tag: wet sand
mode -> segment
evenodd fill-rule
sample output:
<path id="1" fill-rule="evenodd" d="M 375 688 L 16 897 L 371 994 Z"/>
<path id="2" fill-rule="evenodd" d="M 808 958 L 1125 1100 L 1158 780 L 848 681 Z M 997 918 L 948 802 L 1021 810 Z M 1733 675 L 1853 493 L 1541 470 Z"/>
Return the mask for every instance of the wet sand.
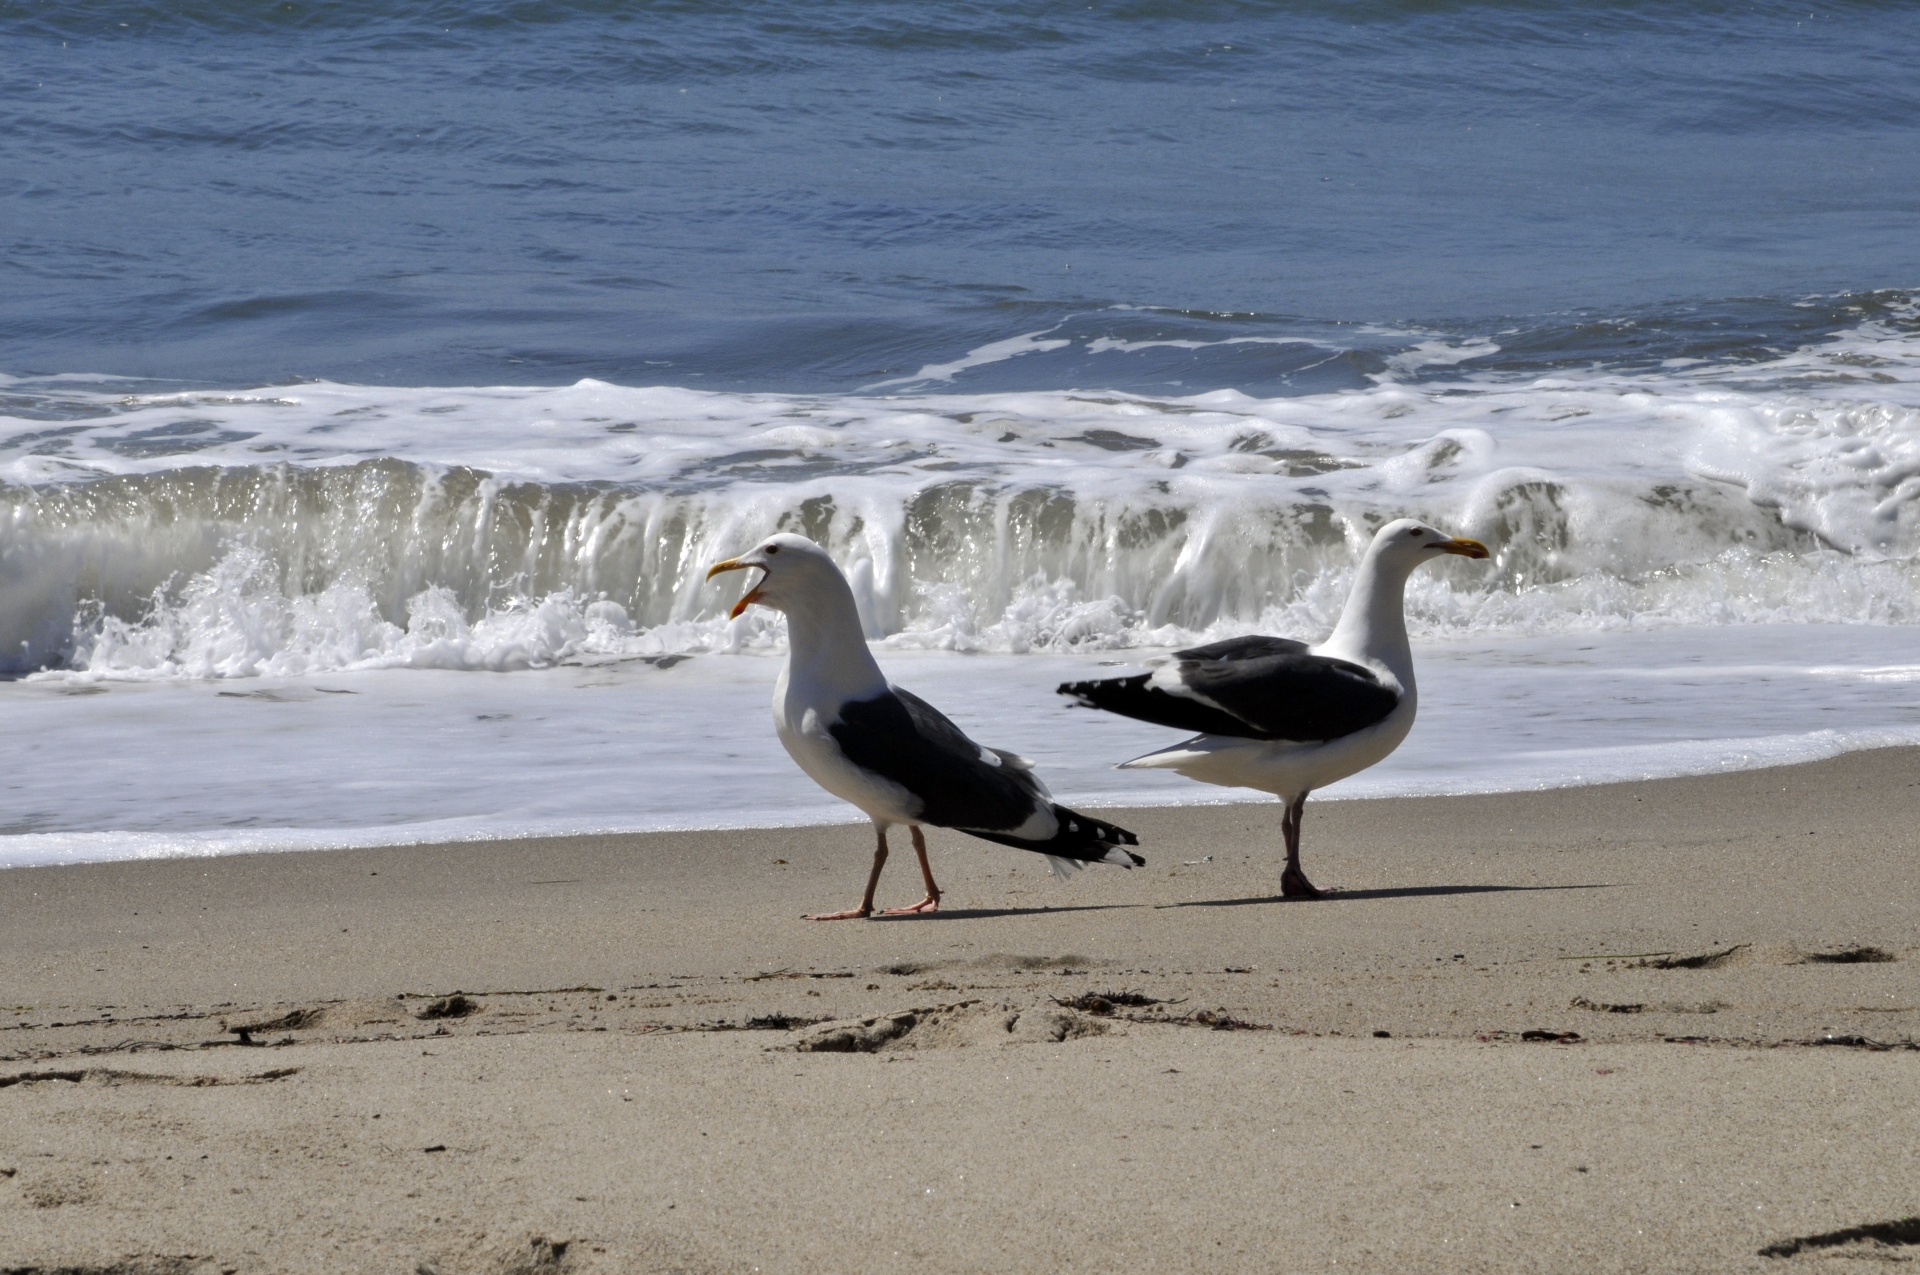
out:
<path id="1" fill-rule="evenodd" d="M 1143 836 L 1146 870 L 1092 870 L 1063 886 L 1034 858 L 938 831 L 931 838 L 947 901 L 939 917 L 808 925 L 799 913 L 851 904 L 864 878 L 869 834 L 853 827 L 464 844 L 0 871 L 0 1270 L 33 1272 L 989 1270 L 1782 1271 L 1920 1259 L 1919 1143 L 1920 965 L 1920 752 L 1888 749 L 1796 768 L 1545 793 L 1316 804 L 1307 817 L 1307 868 L 1333 898 L 1280 901 L 1277 808 L 1248 806 L 1107 812 Z M 917 899 L 917 873 L 902 843 L 881 890 L 885 904 Z"/>

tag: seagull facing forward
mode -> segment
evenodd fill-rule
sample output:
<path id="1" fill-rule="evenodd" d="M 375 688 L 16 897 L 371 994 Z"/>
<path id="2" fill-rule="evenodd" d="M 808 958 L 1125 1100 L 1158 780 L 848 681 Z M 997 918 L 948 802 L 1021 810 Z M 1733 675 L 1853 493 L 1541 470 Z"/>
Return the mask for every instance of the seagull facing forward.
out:
<path id="1" fill-rule="evenodd" d="M 1281 893 L 1288 897 L 1320 897 L 1300 865 L 1300 832 L 1305 800 L 1311 791 L 1362 771 L 1388 756 L 1406 737 L 1415 719 L 1417 695 L 1404 615 L 1404 586 L 1414 568 L 1447 553 L 1484 560 L 1489 551 L 1477 541 L 1449 536 L 1414 520 L 1400 519 L 1381 528 L 1366 551 L 1339 622 L 1326 641 L 1316 646 L 1285 638 L 1249 636 L 1176 652 L 1173 661 L 1150 674 L 1061 685 L 1058 690 L 1083 705 L 1198 734 L 1180 744 L 1122 763 L 1121 768 L 1168 768 L 1201 782 L 1267 791 L 1287 802 L 1282 824 L 1287 853 Z"/>
<path id="2" fill-rule="evenodd" d="M 812 921 L 865 918 L 874 912 L 874 893 L 888 854 L 887 831 L 895 824 L 907 824 L 925 883 L 926 897 L 914 906 L 888 910 L 888 915 L 934 913 L 942 895 L 930 869 L 922 825 L 945 826 L 987 840 L 1045 855 L 1061 876 L 1090 861 L 1141 867 L 1145 859 L 1120 847 L 1139 843 L 1133 833 L 1056 805 L 1024 757 L 976 744 L 932 706 L 887 682 L 866 644 L 851 589 L 842 573 L 822 547 L 796 534 L 778 534 L 748 553 L 712 566 L 707 576 L 755 567 L 763 574 L 729 612 L 732 619 L 754 603 L 782 611 L 788 616 L 789 655 L 774 689 L 773 714 L 777 736 L 798 765 L 824 789 L 863 810 L 873 822 L 878 843 L 862 903 L 855 909 L 811 916 Z"/>

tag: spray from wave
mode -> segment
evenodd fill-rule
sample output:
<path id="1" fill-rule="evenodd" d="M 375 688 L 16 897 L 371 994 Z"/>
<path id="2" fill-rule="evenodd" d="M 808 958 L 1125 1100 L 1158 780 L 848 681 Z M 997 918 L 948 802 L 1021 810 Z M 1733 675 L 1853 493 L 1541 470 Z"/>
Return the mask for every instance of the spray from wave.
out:
<path id="1" fill-rule="evenodd" d="M 1502 364 L 1496 339 L 1415 340 L 1364 388 L 1263 399 L 1228 390 L 1182 397 L 1070 392 L 824 396 L 707 393 L 591 382 L 556 388 L 390 389 L 315 383 L 247 393 L 118 393 L 96 381 L 11 382 L 0 437 L 0 663 L 13 674 L 56 668 L 91 677 L 209 678 L 386 666 L 509 670 L 574 658 L 779 647 L 778 618 L 723 619 L 731 597 L 704 582 L 704 566 L 780 529 L 820 540 L 848 567 L 870 636 L 897 646 L 1015 653 L 1159 646 L 1258 628 L 1311 635 L 1331 625 L 1358 549 L 1382 520 L 1411 514 L 1496 547 L 1493 567 L 1455 563 L 1417 578 L 1408 605 L 1417 632 L 1535 634 L 1699 624 L 1920 621 L 1920 338 L 1910 304 L 1798 349 L 1763 357 L 1621 371 Z M 1029 340 L 974 352 L 981 359 L 1031 357 Z"/>

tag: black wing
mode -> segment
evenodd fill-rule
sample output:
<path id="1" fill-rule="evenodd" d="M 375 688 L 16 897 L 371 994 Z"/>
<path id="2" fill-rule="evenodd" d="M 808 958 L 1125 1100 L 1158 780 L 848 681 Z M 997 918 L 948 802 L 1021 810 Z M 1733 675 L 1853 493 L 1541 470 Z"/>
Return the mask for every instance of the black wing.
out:
<path id="1" fill-rule="evenodd" d="M 1313 742 L 1335 739 L 1364 729 L 1387 717 L 1400 702 L 1400 693 L 1364 667 L 1333 658 L 1308 654 L 1304 644 L 1284 639 L 1246 637 L 1177 653 L 1175 671 L 1181 693 L 1150 685 L 1154 675 L 1065 684 L 1058 691 L 1075 698 L 1081 705 L 1197 733 L 1256 739 Z"/>
<path id="2" fill-rule="evenodd" d="M 1025 765 L 993 749 L 999 765 L 984 759 L 981 748 L 935 708 L 910 693 L 896 688 L 871 699 L 845 703 L 829 732 L 849 762 L 900 785 L 922 802 L 918 820 L 1012 846 L 1074 859 L 1099 860 L 1113 846 L 1138 844 L 1133 833 L 1052 804 Z M 1052 809 L 1059 821 L 1059 833 L 1043 843 L 1008 835 L 1039 810 Z"/>

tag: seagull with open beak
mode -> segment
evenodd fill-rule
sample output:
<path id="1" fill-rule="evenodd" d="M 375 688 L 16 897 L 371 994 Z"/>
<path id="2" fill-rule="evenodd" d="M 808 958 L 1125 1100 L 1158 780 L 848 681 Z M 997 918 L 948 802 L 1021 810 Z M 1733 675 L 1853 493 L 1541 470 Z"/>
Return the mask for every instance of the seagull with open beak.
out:
<path id="1" fill-rule="evenodd" d="M 822 547 L 799 535 L 779 533 L 742 555 L 713 565 L 707 578 L 734 571 L 759 571 L 728 615 L 735 619 L 753 604 L 784 612 L 788 622 L 789 654 L 774 688 L 773 715 L 777 736 L 800 768 L 825 790 L 866 812 L 876 832 L 876 848 L 863 899 L 854 909 L 809 916 L 818 921 L 872 916 L 875 894 L 888 853 L 888 828 L 907 825 L 925 882 L 925 898 L 912 906 L 888 910 L 889 915 L 936 913 L 942 894 L 931 872 L 922 826 L 945 826 L 985 840 L 1044 855 L 1061 876 L 1091 861 L 1133 867 L 1145 860 L 1121 847 L 1138 844 L 1133 833 L 1055 804 L 1027 760 L 1013 753 L 976 744 L 934 707 L 887 682 L 867 645 L 851 589 L 839 568 Z"/>

